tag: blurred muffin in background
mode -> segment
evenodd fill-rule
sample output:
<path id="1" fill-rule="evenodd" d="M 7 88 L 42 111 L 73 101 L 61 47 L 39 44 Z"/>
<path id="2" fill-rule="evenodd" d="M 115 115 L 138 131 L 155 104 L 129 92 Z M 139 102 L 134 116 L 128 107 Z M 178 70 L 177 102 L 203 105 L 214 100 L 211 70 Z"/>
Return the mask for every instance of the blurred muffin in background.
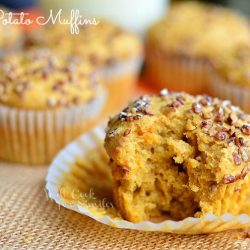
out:
<path id="1" fill-rule="evenodd" d="M 118 110 L 124 105 L 125 105 L 130 97 L 137 80 L 141 65 L 142 59 L 142 44 L 139 38 L 133 34 L 124 30 L 112 23 L 105 21 L 100 21 L 99 25 L 84 25 L 80 27 L 79 34 L 70 34 L 70 26 L 60 24 L 47 26 L 42 30 L 30 34 L 27 41 L 28 47 L 38 46 L 46 46 L 60 53 L 65 53 L 74 54 L 81 57 L 84 60 L 89 60 L 101 72 L 104 77 L 108 91 L 108 97 L 104 113 L 109 114 Z"/>
<path id="2" fill-rule="evenodd" d="M 244 47 L 226 54 L 222 54 L 217 58 L 214 59 L 212 63 L 212 68 L 210 76 L 209 92 L 213 95 L 219 96 L 221 98 L 222 98 L 231 100 L 234 104 L 238 105 L 247 112 L 250 112 L 250 43 L 248 47 Z"/>
<path id="3" fill-rule="evenodd" d="M 0 58 L 9 54 L 12 53 L 16 52 L 22 48 L 23 44 L 23 34 L 21 29 L 19 25 L 9 24 L 3 24 L 3 20 L 0 23 Z M 9 10 L 6 9 L 0 6 L 0 16 L 2 19 L 4 18 L 8 18 L 8 16 Z"/>
<path id="4" fill-rule="evenodd" d="M 160 88 L 167 87 L 173 90 L 181 90 L 194 94 L 207 92 L 207 77 L 210 60 L 221 53 L 229 53 L 239 47 L 250 43 L 250 32 L 248 20 L 227 9 L 212 5 L 208 5 L 196 2 L 189 2 L 177 3 L 171 8 L 167 16 L 152 26 L 148 31 L 146 45 L 146 73 Z"/>
<path id="5" fill-rule="evenodd" d="M 46 49 L 35 49 L 28 52 L 24 52 L 6 57 L 0 64 L 0 136 L 1 140 L 0 147 L 0 159 L 15 162 L 29 164 L 42 164 L 49 163 L 62 147 L 91 127 L 97 120 L 104 104 L 105 98 L 105 91 L 101 82 L 98 78 L 91 64 L 89 64 L 74 56 L 63 56 L 54 53 Z"/>

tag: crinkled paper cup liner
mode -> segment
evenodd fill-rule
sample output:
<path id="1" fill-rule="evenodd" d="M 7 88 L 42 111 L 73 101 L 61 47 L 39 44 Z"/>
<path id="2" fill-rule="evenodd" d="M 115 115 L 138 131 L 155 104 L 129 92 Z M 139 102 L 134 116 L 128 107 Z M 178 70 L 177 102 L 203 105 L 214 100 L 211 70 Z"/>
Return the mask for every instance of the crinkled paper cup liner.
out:
<path id="1" fill-rule="evenodd" d="M 136 85 L 142 64 L 142 57 L 139 57 L 132 59 L 121 62 L 118 62 L 103 69 L 102 72 L 106 81 L 106 85 L 108 93 L 107 101 L 103 112 L 105 115 L 109 115 L 113 113 L 117 112 L 125 106 L 130 99 Z"/>
<path id="2" fill-rule="evenodd" d="M 147 46 L 146 51 L 146 74 L 154 85 L 161 89 L 163 88 L 167 88 L 174 91 L 183 91 L 187 92 L 191 94 L 201 94 L 206 93 L 207 85 L 207 76 L 209 65 L 208 61 L 204 59 L 186 56 L 184 55 L 170 54 L 162 52 L 160 49 Z"/>
<path id="3" fill-rule="evenodd" d="M 82 133 L 94 125 L 96 119 L 101 111 L 107 94 L 103 92 L 95 99 L 87 104 L 75 106 L 70 108 L 62 108 L 40 111 L 19 109 L 0 105 L 0 159 L 8 161 L 34 165 L 39 164 L 45 164 L 49 163 L 63 146 L 76 138 Z"/>
<path id="4" fill-rule="evenodd" d="M 209 88 L 209 93 L 214 96 L 218 97 L 222 99 L 227 99 L 231 101 L 234 105 L 238 105 L 239 106 L 246 112 L 250 112 L 250 88 L 248 87 L 242 87 L 235 84 L 227 81 L 222 78 L 212 69 L 211 68 L 209 80 L 210 81 Z"/>
<path id="5" fill-rule="evenodd" d="M 105 152 L 103 144 L 105 133 L 103 127 L 97 127 L 70 144 L 58 154 L 49 168 L 46 180 L 46 187 L 49 197 L 54 200 L 57 204 L 92 218 L 95 220 L 107 225 L 118 228 L 139 230 L 146 231 L 154 231 L 183 234 L 198 234 L 218 232 L 231 229 L 242 229 L 250 226 L 250 218 L 247 214 L 242 214 L 238 216 L 234 216 L 230 214 L 225 214 L 221 216 L 216 216 L 212 214 L 207 214 L 200 218 L 194 218 L 190 217 L 180 221 L 167 220 L 157 223 L 146 221 L 138 223 L 132 223 L 122 219 L 119 213 L 114 206 L 112 200 L 112 179 L 109 164 L 108 157 Z"/>

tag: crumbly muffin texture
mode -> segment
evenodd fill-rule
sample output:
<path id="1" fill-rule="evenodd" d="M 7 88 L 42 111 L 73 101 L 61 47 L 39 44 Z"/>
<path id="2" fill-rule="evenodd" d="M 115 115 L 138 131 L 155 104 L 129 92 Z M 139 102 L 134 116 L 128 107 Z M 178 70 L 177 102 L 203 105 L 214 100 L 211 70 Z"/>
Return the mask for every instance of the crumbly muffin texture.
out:
<path id="1" fill-rule="evenodd" d="M 105 146 L 111 162 L 113 177 L 113 190 L 115 203 L 124 218 L 130 221 L 135 222 L 150 220 L 167 215 L 174 219 L 181 219 L 191 216 L 200 216 L 210 212 L 216 215 L 220 215 L 227 212 L 234 214 L 239 213 L 249 187 L 250 155 L 250 117 L 242 112 L 239 108 L 231 105 L 229 101 L 223 101 L 205 96 L 193 96 L 183 93 L 171 93 L 163 89 L 159 95 L 149 96 L 145 95 L 133 101 L 121 113 L 110 119 L 106 133 Z"/>
<path id="2" fill-rule="evenodd" d="M 0 104 L 2 104 L 18 108 L 33 109 L 47 109 L 72 106 L 91 102 L 99 93 L 102 87 L 99 77 L 93 69 L 92 65 L 75 56 L 65 56 L 57 55 L 49 50 L 47 49 L 35 49 L 28 52 L 24 52 L 6 57 L 0 64 Z"/>
<path id="3" fill-rule="evenodd" d="M 227 9 L 213 5 L 206 4 L 190 1 L 184 1 L 186 2 L 174 4 L 166 16 L 150 28 L 147 37 L 148 43 L 152 46 L 156 46 L 163 52 L 170 54 L 178 54 L 190 56 L 197 56 L 203 58 L 210 59 L 224 51 L 230 51 L 235 49 L 239 46 L 246 44 L 250 44 L 250 31 L 247 19 Z"/>
<path id="4" fill-rule="evenodd" d="M 249 46 L 236 50 L 231 53 L 224 54 L 220 54 L 220 56 L 214 58 L 212 62 L 213 68 L 215 73 L 219 75 L 223 79 L 227 82 L 235 84 L 244 87 L 250 87 L 250 43 Z"/>
<path id="5" fill-rule="evenodd" d="M 79 34 L 70 34 L 70 26 L 57 24 L 58 25 L 48 25 L 38 33 L 33 33 L 28 40 L 29 46 L 46 46 L 61 53 L 61 52 L 66 53 L 75 54 L 89 60 L 96 65 L 103 66 L 113 64 L 117 62 L 122 62 L 122 61 L 136 58 L 142 54 L 142 47 L 140 39 L 138 37 L 131 33 L 110 22 L 102 20 L 96 25 L 85 25 L 79 26 Z"/>

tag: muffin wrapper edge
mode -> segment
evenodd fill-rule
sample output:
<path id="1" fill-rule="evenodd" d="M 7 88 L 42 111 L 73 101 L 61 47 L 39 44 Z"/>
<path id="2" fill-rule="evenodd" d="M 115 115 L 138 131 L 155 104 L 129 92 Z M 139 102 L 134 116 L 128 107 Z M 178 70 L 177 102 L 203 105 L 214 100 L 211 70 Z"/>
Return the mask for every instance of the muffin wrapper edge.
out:
<path id="1" fill-rule="evenodd" d="M 174 91 L 184 91 L 193 94 L 201 94 L 206 92 L 207 86 L 207 78 L 208 66 L 209 64 L 206 60 L 195 57 L 190 56 L 186 56 L 179 54 L 163 53 L 158 49 L 148 46 L 146 50 L 146 74 L 152 82 L 160 88 L 168 88 Z"/>
<path id="2" fill-rule="evenodd" d="M 209 79 L 209 94 L 216 96 L 222 99 L 226 99 L 231 101 L 234 105 L 238 105 L 239 106 L 245 111 L 249 113 L 250 111 L 250 88 L 244 87 L 239 86 L 233 83 L 229 82 L 221 77 L 211 68 L 210 70 Z"/>
<path id="3" fill-rule="evenodd" d="M 68 108 L 45 110 L 29 110 L 21 109 L 0 105 L 0 159 L 15 162 L 34 165 L 39 164 L 46 164 L 50 162 L 58 151 L 61 149 L 68 143 L 76 138 L 90 126 L 92 121 L 100 114 L 106 97 L 106 92 L 103 91 L 98 97 L 89 103 Z"/>
<path id="4" fill-rule="evenodd" d="M 121 218 L 118 212 L 116 214 L 105 208 L 95 210 L 89 203 L 78 202 L 77 197 L 72 203 L 65 199 L 69 194 L 62 195 L 61 187 L 65 187 L 68 185 L 72 187 L 88 182 L 91 178 L 85 174 L 92 172 L 93 175 L 100 171 L 106 172 L 109 168 L 108 163 L 108 158 L 103 147 L 103 140 L 105 136 L 104 127 L 97 127 L 88 133 L 82 136 L 64 148 L 57 156 L 49 168 L 47 177 L 46 178 L 46 187 L 49 198 L 53 200 L 59 205 L 77 212 L 92 218 L 95 220 L 107 225 L 118 228 L 148 231 L 155 231 L 180 234 L 198 234 L 211 233 L 234 229 L 241 229 L 250 227 L 250 216 L 243 214 L 237 216 L 227 213 L 220 216 L 216 216 L 210 213 L 200 218 L 196 218 L 190 217 L 180 221 L 166 220 L 160 223 L 155 223 L 148 221 L 137 223 L 132 223 Z M 89 164 L 89 160 L 87 160 L 88 151 L 92 151 L 96 153 L 95 164 Z M 77 170 L 71 166 L 74 166 L 76 159 L 80 159 L 84 164 Z M 105 186 L 105 184 L 100 183 L 104 179 L 103 177 L 98 181 L 97 185 Z M 92 180 L 97 180 L 95 175 Z M 68 176 L 66 183 L 65 176 Z M 85 168 L 88 170 L 85 172 Z M 84 187 L 79 187 L 80 189 Z"/>

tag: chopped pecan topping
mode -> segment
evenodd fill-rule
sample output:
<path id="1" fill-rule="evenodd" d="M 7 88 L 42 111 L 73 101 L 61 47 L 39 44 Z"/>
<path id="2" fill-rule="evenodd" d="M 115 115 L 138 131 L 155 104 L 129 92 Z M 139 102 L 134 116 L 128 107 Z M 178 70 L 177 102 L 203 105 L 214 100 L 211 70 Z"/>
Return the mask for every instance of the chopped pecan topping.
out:
<path id="1" fill-rule="evenodd" d="M 230 175 L 226 176 L 222 179 L 222 183 L 227 184 L 232 183 L 238 180 L 243 180 L 250 171 L 250 167 L 249 165 L 244 168 L 242 170 L 240 174 L 235 176 Z"/>
<path id="2" fill-rule="evenodd" d="M 218 132 L 215 136 L 216 139 L 220 141 L 222 141 L 226 140 L 227 136 L 225 132 L 219 131 L 221 132 Z"/>
<path id="3" fill-rule="evenodd" d="M 227 175 L 229 176 L 224 177 L 222 181 L 225 185 L 226 184 L 233 183 L 235 181 L 235 177 L 231 175 Z"/>
<path id="4" fill-rule="evenodd" d="M 202 121 L 201 124 L 201 128 L 208 128 L 210 124 L 208 121 Z"/>
<path id="5" fill-rule="evenodd" d="M 200 103 L 204 106 L 210 106 L 212 102 L 212 98 L 208 96 L 204 96 L 200 101 Z"/>
<path id="6" fill-rule="evenodd" d="M 230 113 L 229 117 L 228 117 L 227 121 L 229 125 L 233 125 L 237 120 L 237 117 L 235 113 Z"/>
<path id="7" fill-rule="evenodd" d="M 185 103 L 185 98 L 182 96 L 178 96 L 177 98 L 176 96 L 176 101 L 180 102 L 183 106 Z"/>
<path id="8" fill-rule="evenodd" d="M 241 163 L 241 159 L 240 156 L 236 153 L 235 152 L 232 154 L 235 165 L 241 165 L 242 161 Z"/>
<path id="9" fill-rule="evenodd" d="M 242 133 L 244 133 L 246 135 L 250 135 L 250 124 L 245 124 L 247 125 L 243 125 L 241 129 Z"/>
<path id="10" fill-rule="evenodd" d="M 126 129 L 123 134 L 124 137 L 128 136 L 130 134 L 131 130 L 132 129 Z"/>
<path id="11" fill-rule="evenodd" d="M 122 121 L 131 121 L 140 119 L 144 116 L 141 114 L 135 114 L 135 115 L 130 113 L 122 112 L 119 114 L 119 119 Z"/>
<path id="12" fill-rule="evenodd" d="M 168 107 L 177 108 L 181 106 L 182 104 L 180 101 L 176 100 L 173 101 L 173 102 L 167 105 Z"/>
<path id="13" fill-rule="evenodd" d="M 202 112 L 202 107 L 200 103 L 193 103 L 192 108 L 193 112 L 198 114 Z"/>
<path id="14" fill-rule="evenodd" d="M 240 147 L 244 145 L 244 140 L 241 136 L 240 138 L 236 136 L 235 135 L 234 142 L 237 147 Z"/>
<path id="15" fill-rule="evenodd" d="M 225 127 L 221 127 L 220 129 L 221 131 L 229 133 L 230 131 L 230 129 Z"/>

